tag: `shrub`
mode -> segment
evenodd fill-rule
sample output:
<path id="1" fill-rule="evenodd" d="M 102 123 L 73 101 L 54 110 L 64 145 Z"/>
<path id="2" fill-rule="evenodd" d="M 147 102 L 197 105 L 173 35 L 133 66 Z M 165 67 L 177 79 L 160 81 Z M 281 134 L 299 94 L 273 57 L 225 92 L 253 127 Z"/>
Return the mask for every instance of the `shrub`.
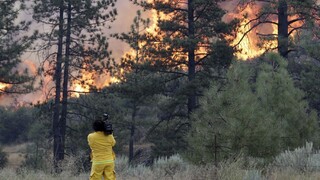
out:
<path id="1" fill-rule="evenodd" d="M 244 161 L 243 158 L 239 157 L 236 157 L 238 158 L 226 160 L 222 162 L 219 163 L 219 169 L 217 173 L 218 179 L 235 179 L 239 177 L 244 177 L 246 172 L 242 169 Z"/>
<path id="2" fill-rule="evenodd" d="M 293 170 L 304 171 L 316 171 L 320 170 L 320 152 L 318 151 L 314 151 L 313 148 L 313 143 L 308 143 L 308 141 L 304 147 L 296 148 L 295 150 L 291 151 L 288 150 L 280 154 L 275 158 L 274 162 L 274 166 L 276 166 L 280 168 L 292 168 Z"/>
<path id="3" fill-rule="evenodd" d="M 122 172 L 126 171 L 129 167 L 129 163 L 128 163 L 129 161 L 127 156 L 117 156 L 116 159 L 115 164 L 115 168 L 116 172 Z"/>
<path id="4" fill-rule="evenodd" d="M 1 148 L 0 149 L 0 169 L 3 169 L 6 165 L 8 161 L 7 154 L 8 153 L 3 152 Z"/>
<path id="5" fill-rule="evenodd" d="M 30 108 L 24 108 L 24 107 L 16 110 L 1 108 L 0 109 L 0 142 L 4 144 L 9 144 L 14 142 L 25 141 L 27 140 L 27 132 L 32 122 L 35 118 L 33 114 L 33 110 Z"/>
<path id="6" fill-rule="evenodd" d="M 167 176 L 172 177 L 177 173 L 183 171 L 185 171 L 187 167 L 187 165 L 180 156 L 181 155 L 174 155 L 168 158 L 167 157 L 159 158 L 156 160 L 155 161 L 152 168 L 155 174 L 155 175 L 159 175 L 159 177 L 163 176 Z"/>
<path id="7" fill-rule="evenodd" d="M 51 162 L 47 151 L 43 148 L 38 146 L 40 145 L 32 143 L 31 143 L 27 145 L 27 155 L 26 153 L 25 159 L 21 166 L 22 169 L 35 170 L 43 170 L 50 169 L 51 164 L 50 166 L 49 162 Z M 48 161 L 49 158 L 50 160 Z"/>

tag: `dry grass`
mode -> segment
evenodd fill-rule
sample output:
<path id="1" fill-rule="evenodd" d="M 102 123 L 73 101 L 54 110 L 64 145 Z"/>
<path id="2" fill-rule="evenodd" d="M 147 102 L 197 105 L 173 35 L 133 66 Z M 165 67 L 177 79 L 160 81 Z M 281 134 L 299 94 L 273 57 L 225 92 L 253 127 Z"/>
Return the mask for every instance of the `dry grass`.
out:
<path id="1" fill-rule="evenodd" d="M 212 166 L 204 166 L 200 167 L 194 166 L 189 166 L 185 169 L 176 173 L 171 175 L 159 173 L 154 171 L 151 168 L 140 166 L 133 168 L 129 168 L 124 172 L 118 172 L 117 177 L 118 180 L 213 180 L 217 179 L 222 180 L 320 180 L 320 172 L 308 173 L 300 173 L 293 171 L 275 171 L 267 176 L 260 176 L 261 174 L 256 171 L 252 171 L 242 170 L 238 167 L 234 167 L 225 169 L 221 169 L 217 170 Z M 4 169 L 0 171 L 0 179 L 3 180 L 89 180 L 89 173 L 85 173 L 78 175 L 74 175 L 66 171 L 58 175 L 47 174 L 43 172 L 27 171 L 18 171 L 11 169 Z M 218 174 L 215 174 L 216 170 Z M 226 173 L 229 172 L 230 174 Z"/>
<path id="2" fill-rule="evenodd" d="M 25 152 L 28 144 L 26 143 L 21 144 L 13 145 L 3 146 L 3 151 L 10 152 Z"/>
<path id="3" fill-rule="evenodd" d="M 153 165 L 148 167 L 143 165 L 139 165 L 134 167 L 128 165 L 128 158 L 124 157 L 117 157 L 116 163 L 117 179 L 120 180 L 320 180 L 320 171 L 318 168 L 306 169 L 297 168 L 296 163 L 304 159 L 305 156 L 301 156 L 301 151 L 305 152 L 305 150 L 301 148 L 291 152 L 285 152 L 285 154 L 280 154 L 276 161 L 263 168 L 259 168 L 255 165 L 246 166 L 244 170 L 244 160 L 240 157 L 235 160 L 226 161 L 219 164 L 218 168 L 212 165 L 196 166 L 186 162 L 178 154 L 169 158 L 161 158 L 155 161 Z M 89 172 L 75 175 L 77 171 L 75 164 L 76 157 L 70 157 L 69 160 L 62 164 L 64 171 L 60 175 L 49 174 L 50 170 L 45 171 L 36 171 L 20 169 L 16 170 L 11 168 L 0 170 L 0 179 L 3 180 L 79 180 L 85 180 L 89 179 Z M 313 161 L 303 161 L 305 162 L 314 164 L 316 160 L 320 162 L 318 152 L 310 151 L 308 157 L 312 157 Z M 284 157 L 295 161 L 285 161 L 286 165 L 284 166 L 284 162 L 280 159 Z M 309 147 L 303 147 L 307 149 Z"/>
<path id="4" fill-rule="evenodd" d="M 8 162 L 7 167 L 14 169 L 16 169 L 21 166 L 23 162 L 25 159 L 25 157 L 27 149 L 27 143 L 22 143 L 24 144 L 13 145 L 7 146 L 3 146 L 3 152 L 5 152 L 8 156 Z"/>
<path id="5" fill-rule="evenodd" d="M 292 170 L 288 170 L 284 171 L 277 171 L 272 173 L 268 179 L 273 180 L 320 180 L 320 172 L 304 173 L 299 172 Z"/>
<path id="6" fill-rule="evenodd" d="M 190 165 L 183 170 L 177 172 L 173 174 L 167 174 L 162 170 L 156 170 L 148 167 L 140 166 L 128 168 L 123 172 L 118 172 L 117 177 L 118 180 L 176 180 L 213 180 L 217 179 L 222 180 L 320 180 L 320 172 L 306 173 L 299 173 L 295 171 L 287 170 L 289 171 L 278 171 L 276 170 L 267 176 L 263 176 L 257 171 L 248 170 L 244 170 L 239 167 L 236 167 L 232 165 L 223 169 L 216 169 L 212 166 L 194 166 Z M 0 179 L 3 180 L 89 180 L 89 173 L 85 173 L 78 175 L 74 175 L 68 171 L 64 171 L 64 172 L 58 175 L 53 175 L 48 173 L 32 171 L 23 170 L 18 172 L 15 170 L 7 168 L 7 169 L 0 170 Z"/>
<path id="7" fill-rule="evenodd" d="M 19 171 L 7 168 L 0 171 L 0 179 L 3 180 L 87 180 L 89 179 L 88 174 L 83 174 L 75 176 L 67 172 L 64 172 L 58 175 L 47 174 L 43 172 L 28 171 L 26 170 Z"/>

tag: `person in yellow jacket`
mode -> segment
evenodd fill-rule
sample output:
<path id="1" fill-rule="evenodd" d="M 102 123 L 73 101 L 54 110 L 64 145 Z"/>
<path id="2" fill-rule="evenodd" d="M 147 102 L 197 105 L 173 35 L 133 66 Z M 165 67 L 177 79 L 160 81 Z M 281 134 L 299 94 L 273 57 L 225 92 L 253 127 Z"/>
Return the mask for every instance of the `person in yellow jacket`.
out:
<path id="1" fill-rule="evenodd" d="M 87 138 L 88 139 L 88 143 L 91 149 L 91 160 L 92 164 L 90 176 L 90 180 L 101 180 L 102 177 L 104 177 L 104 180 L 115 180 L 116 178 L 114 169 L 115 167 L 114 163 L 115 159 L 115 155 L 113 151 L 113 146 L 114 146 L 116 142 L 112 133 L 110 135 L 105 129 L 105 122 L 101 120 L 96 120 L 93 124 L 93 128 L 95 132 L 89 134 Z"/>

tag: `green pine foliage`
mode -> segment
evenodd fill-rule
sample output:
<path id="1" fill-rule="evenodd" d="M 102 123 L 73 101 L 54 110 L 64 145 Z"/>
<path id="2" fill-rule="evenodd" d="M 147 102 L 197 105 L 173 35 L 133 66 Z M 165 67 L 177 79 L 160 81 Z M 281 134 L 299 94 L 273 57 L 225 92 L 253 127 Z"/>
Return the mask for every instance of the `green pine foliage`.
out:
<path id="1" fill-rule="evenodd" d="M 318 111 L 318 115 L 320 118 L 320 88 L 319 90 L 320 82 L 320 50 L 319 52 L 320 46 L 320 42 L 316 37 L 319 37 L 320 32 L 312 32 L 309 30 L 305 30 L 301 32 L 301 39 L 297 44 L 302 47 L 305 51 L 300 52 L 298 60 L 291 62 L 289 62 L 290 72 L 296 76 L 297 76 L 296 84 L 304 91 L 310 106 Z M 313 33 L 317 33 L 315 37 L 313 34 Z"/>
<path id="2" fill-rule="evenodd" d="M 0 1 L 0 53 L 0 83 L 8 84 L 13 85 L 9 87 L 11 88 L 0 89 L 0 93 L 18 93 L 30 91 L 32 88 L 32 79 L 29 74 L 27 69 L 23 70 L 17 70 L 17 66 L 21 63 L 21 56 L 30 46 L 34 37 L 35 36 L 28 36 L 24 34 L 28 31 L 30 26 L 31 22 L 27 21 L 19 21 L 18 16 L 20 12 L 24 11 L 26 7 L 23 1 L 17 0 L 6 0 L 4 1 Z"/>
<path id="3" fill-rule="evenodd" d="M 123 147 L 127 140 L 128 130 L 127 131 L 128 125 L 123 121 L 125 112 L 124 107 L 127 103 L 105 88 L 101 93 L 94 93 L 87 95 L 82 95 L 78 98 L 72 98 L 68 101 L 71 105 L 69 109 L 69 116 L 67 125 L 70 129 L 67 134 L 67 138 L 66 142 L 68 145 L 67 153 L 77 154 L 82 151 L 88 152 L 89 148 L 87 140 L 87 135 L 93 131 L 92 124 L 96 119 L 102 119 L 103 113 L 108 113 L 110 116 L 109 120 L 112 124 L 114 129 L 114 135 L 116 139 L 117 143 L 115 150 L 117 152 L 123 152 L 124 148 Z"/>
<path id="4" fill-rule="evenodd" d="M 275 54 L 269 54 L 265 59 L 273 64 L 263 64 L 257 78 L 257 87 L 256 87 L 258 98 L 260 99 L 262 107 L 268 112 L 271 112 L 270 116 L 275 120 L 278 128 L 280 128 L 281 132 L 278 137 L 280 142 L 279 146 L 283 149 L 289 147 L 294 147 L 303 146 L 305 142 L 315 140 L 313 136 L 317 128 L 317 120 L 315 112 L 309 109 L 307 101 L 304 100 L 304 93 L 299 89 L 295 88 L 293 81 L 287 70 L 287 62 L 280 58 Z"/>
<path id="5" fill-rule="evenodd" d="M 304 66 L 303 70 L 301 73 L 301 81 L 299 81 L 300 86 L 301 88 L 305 93 L 310 106 L 318 111 L 318 115 L 320 118 L 320 88 L 319 90 L 320 84 L 320 68 L 319 66 L 314 64 L 315 63 L 309 63 L 305 65 Z"/>
<path id="6" fill-rule="evenodd" d="M 192 0 L 182 2 L 178 0 L 164 1 L 157 0 L 153 1 L 133 1 L 141 5 L 147 10 L 152 10 L 164 15 L 159 17 L 156 21 L 157 28 L 153 29 L 155 33 L 148 32 L 143 36 L 139 36 L 146 38 L 143 50 L 144 54 L 142 58 L 148 60 L 148 70 L 156 74 L 160 81 L 155 82 L 154 85 L 160 84 L 160 88 L 156 87 L 161 93 L 161 103 L 158 103 L 158 123 L 154 131 L 150 133 L 150 139 L 155 145 L 155 156 L 164 155 L 171 155 L 186 148 L 187 143 L 183 139 L 190 125 L 189 117 L 190 113 L 198 107 L 198 97 L 202 95 L 203 89 L 208 86 L 209 79 L 217 78 L 221 78 L 222 70 L 228 66 L 233 56 L 233 50 L 225 39 L 226 35 L 231 33 L 234 22 L 227 24 L 221 20 L 225 13 L 220 7 L 218 1 Z M 160 137 L 159 134 L 166 134 Z"/>
<path id="7" fill-rule="evenodd" d="M 109 23 L 114 21 L 117 14 L 116 8 L 114 8 L 116 0 L 100 1 L 83 0 L 79 1 L 67 0 L 69 1 L 59 0 L 35 0 L 32 5 L 33 11 L 33 19 L 38 23 L 40 23 L 46 27 L 40 36 L 42 41 L 39 41 L 46 57 L 43 59 L 42 70 L 45 75 L 50 75 L 55 82 L 55 101 L 53 118 L 54 158 L 54 163 L 64 159 L 65 149 L 65 138 L 67 133 L 67 119 L 72 119 L 72 116 L 68 117 L 68 107 L 69 87 L 76 83 L 90 88 L 90 90 L 96 89 L 93 84 L 94 80 L 93 74 L 89 77 L 85 77 L 84 72 L 94 72 L 98 73 L 109 72 L 109 68 L 112 61 L 110 57 L 110 51 L 108 51 L 108 44 L 104 29 L 110 29 Z M 62 91 L 62 106 L 60 112 L 60 97 Z M 47 64 L 50 67 L 44 68 Z"/>
<path id="8" fill-rule="evenodd" d="M 110 24 L 116 19 L 117 13 L 115 6 L 116 0 L 100 1 L 94 2 L 90 0 L 75 1 L 71 0 L 69 1 L 63 1 L 65 20 L 63 22 L 63 49 L 65 49 L 65 40 L 69 35 L 66 34 L 67 25 L 69 24 L 71 29 L 70 34 L 70 51 L 68 65 L 70 84 L 73 82 L 81 83 L 85 86 L 89 86 L 93 88 L 93 84 L 88 84 L 93 77 L 89 77 L 85 78 L 83 74 L 80 73 L 83 71 L 90 72 L 105 73 L 110 70 L 110 66 L 114 63 L 109 49 L 108 38 L 105 32 L 111 28 Z M 57 47 L 56 47 L 59 35 L 59 30 L 57 24 L 59 24 L 59 10 L 60 0 L 35 0 L 32 5 L 33 11 L 33 17 L 34 21 L 47 27 L 45 31 L 44 30 L 38 38 L 42 40 L 36 45 L 42 49 L 36 48 L 40 51 L 44 52 L 45 59 L 43 60 L 43 64 L 48 63 L 51 68 L 47 68 L 41 67 L 42 73 L 47 76 L 54 76 L 54 72 L 56 64 L 56 57 Z M 67 22 L 67 13 L 71 14 L 71 18 L 70 22 Z M 67 54 L 63 54 L 64 59 Z M 67 8 L 70 3 L 70 9 Z"/>
<path id="9" fill-rule="evenodd" d="M 175 97 L 181 101 L 180 105 L 187 103 L 188 113 L 195 109 L 197 105 L 196 101 L 199 89 L 201 89 L 200 80 L 196 78 L 202 71 L 204 66 L 211 64 L 207 62 L 219 64 L 229 64 L 230 60 L 226 55 L 224 59 L 216 58 L 216 51 L 219 47 L 214 44 L 223 44 L 225 35 L 231 33 L 231 28 L 234 23 L 226 24 L 221 20 L 225 13 L 220 7 L 216 1 L 192 0 L 183 3 L 177 0 L 167 1 L 159 1 L 157 0 L 152 3 L 145 5 L 146 8 L 156 10 L 159 14 L 163 13 L 167 18 L 160 17 L 157 21 L 158 28 L 155 29 L 156 34 L 148 34 L 149 41 L 147 43 L 147 47 L 148 56 L 151 60 L 151 64 L 155 70 L 163 74 L 168 74 L 172 77 L 166 83 L 166 85 L 172 83 L 172 80 L 179 79 L 183 84 L 179 86 Z"/>
<path id="10" fill-rule="evenodd" d="M 23 142 L 27 140 L 28 140 L 28 132 L 34 118 L 33 112 L 34 112 L 32 108 L 28 108 L 10 109 L 0 107 L 0 143 L 2 144 L 6 144 Z"/>
<path id="11" fill-rule="evenodd" d="M 302 145 L 307 141 L 316 141 L 317 127 L 317 119 L 315 113 L 309 109 L 307 103 L 303 98 L 304 97 L 302 91 L 294 87 L 293 82 L 286 69 L 287 63 L 276 54 L 269 54 L 259 66 L 257 72 L 253 71 L 254 63 L 234 62 L 228 71 L 226 84 L 212 84 L 209 89 L 201 100 L 201 107 L 192 116 L 194 122 L 188 137 L 191 154 L 189 158 L 195 162 L 211 162 L 215 159 L 219 160 L 241 152 L 247 155 L 257 157 L 271 157 L 283 150 L 289 148 L 294 148 Z"/>

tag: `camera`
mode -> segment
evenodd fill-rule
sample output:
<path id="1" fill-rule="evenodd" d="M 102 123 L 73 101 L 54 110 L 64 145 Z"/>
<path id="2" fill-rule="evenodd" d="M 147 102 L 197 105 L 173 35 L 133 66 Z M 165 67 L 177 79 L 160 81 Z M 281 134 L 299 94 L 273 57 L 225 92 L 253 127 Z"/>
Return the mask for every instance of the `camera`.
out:
<path id="1" fill-rule="evenodd" d="M 109 119 L 109 115 L 106 113 L 103 114 L 104 121 L 108 120 Z"/>
<path id="2" fill-rule="evenodd" d="M 112 134 L 113 133 L 113 129 L 112 124 L 108 121 L 109 117 L 109 116 L 106 112 L 105 114 L 104 112 L 103 117 L 105 124 L 105 130 L 106 134 Z"/>

